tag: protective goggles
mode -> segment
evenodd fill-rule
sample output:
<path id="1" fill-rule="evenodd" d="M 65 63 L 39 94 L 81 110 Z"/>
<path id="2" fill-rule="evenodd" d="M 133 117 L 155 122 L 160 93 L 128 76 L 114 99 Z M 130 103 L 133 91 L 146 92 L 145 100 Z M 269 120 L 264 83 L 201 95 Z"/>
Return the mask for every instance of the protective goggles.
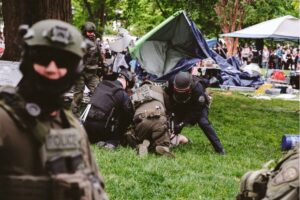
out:
<path id="1" fill-rule="evenodd" d="M 58 67 L 59 68 L 72 68 L 77 66 L 80 60 L 81 59 L 77 56 L 71 53 L 57 49 L 43 48 L 37 48 L 39 49 L 35 49 L 33 55 L 33 62 L 41 65 L 47 67 L 51 61 L 54 61 Z"/>

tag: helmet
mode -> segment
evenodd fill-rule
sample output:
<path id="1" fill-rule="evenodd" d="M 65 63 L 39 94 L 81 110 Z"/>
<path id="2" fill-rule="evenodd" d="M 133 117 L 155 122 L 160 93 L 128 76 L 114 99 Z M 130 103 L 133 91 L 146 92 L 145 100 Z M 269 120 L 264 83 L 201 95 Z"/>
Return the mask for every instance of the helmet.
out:
<path id="1" fill-rule="evenodd" d="M 191 98 L 192 80 L 192 75 L 188 72 L 178 72 L 180 73 L 176 74 L 174 79 L 173 86 L 173 96 L 174 100 L 181 103 L 185 103 Z"/>
<path id="2" fill-rule="evenodd" d="M 125 77 L 125 78 L 128 83 L 128 87 L 131 88 L 133 87 L 135 83 L 134 79 L 134 75 L 128 70 L 124 68 L 120 70 L 119 75 L 121 75 Z"/>
<path id="3" fill-rule="evenodd" d="M 84 36 L 85 37 L 93 41 L 95 40 L 96 34 L 95 36 L 96 27 L 94 23 L 90 22 L 86 22 L 83 27 L 82 33 Z"/>
<path id="4" fill-rule="evenodd" d="M 65 22 L 57 20 L 51 19 L 43 20 L 36 23 L 30 28 L 27 26 L 22 25 L 19 29 L 23 32 L 23 39 L 25 44 L 30 47 L 35 46 L 43 46 L 50 47 L 58 49 L 72 53 L 82 58 L 85 53 L 86 45 L 79 31 L 73 26 Z"/>
<path id="5" fill-rule="evenodd" d="M 83 30 L 85 32 L 95 32 L 96 31 L 96 27 L 94 23 L 90 22 L 86 22 L 84 25 Z"/>
<path id="6" fill-rule="evenodd" d="M 83 40 L 81 33 L 74 26 L 62 21 L 49 19 L 40 21 L 32 25 L 32 27 L 25 25 L 20 26 L 19 30 L 23 37 L 24 43 L 24 49 L 19 69 L 24 74 L 18 86 L 20 92 L 26 101 L 36 103 L 44 113 L 50 113 L 58 108 L 62 108 L 63 104 L 62 95 L 69 90 L 83 69 L 83 65 L 81 63 L 82 58 L 85 53 L 86 44 Z M 34 68 L 34 64 L 40 64 L 43 66 L 47 66 L 51 60 L 55 61 L 58 67 L 63 67 L 68 69 L 66 75 L 56 80 L 49 79 L 46 77 L 40 75 Z"/>

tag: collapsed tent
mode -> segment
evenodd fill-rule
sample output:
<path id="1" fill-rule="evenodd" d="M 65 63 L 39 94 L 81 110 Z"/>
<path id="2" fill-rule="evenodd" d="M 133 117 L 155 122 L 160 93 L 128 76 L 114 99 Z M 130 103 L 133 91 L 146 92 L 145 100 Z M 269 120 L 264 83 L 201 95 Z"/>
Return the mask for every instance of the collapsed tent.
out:
<path id="1" fill-rule="evenodd" d="M 238 76 L 243 73 L 237 69 L 238 67 L 231 65 L 223 58 L 209 48 L 207 43 L 203 37 L 200 30 L 196 27 L 195 23 L 189 19 L 184 11 L 178 11 L 142 37 L 136 42 L 135 47 L 130 49 L 132 57 L 136 58 L 140 64 L 142 69 L 146 71 L 151 79 L 158 80 L 167 80 L 179 71 L 188 70 L 195 64 L 201 60 L 207 58 L 212 58 L 222 68 L 222 79 L 224 80 L 223 84 L 227 85 L 244 86 L 250 86 L 259 85 L 263 83 L 260 79 L 260 77 L 254 77 L 250 75 L 247 77 L 245 82 Z"/>

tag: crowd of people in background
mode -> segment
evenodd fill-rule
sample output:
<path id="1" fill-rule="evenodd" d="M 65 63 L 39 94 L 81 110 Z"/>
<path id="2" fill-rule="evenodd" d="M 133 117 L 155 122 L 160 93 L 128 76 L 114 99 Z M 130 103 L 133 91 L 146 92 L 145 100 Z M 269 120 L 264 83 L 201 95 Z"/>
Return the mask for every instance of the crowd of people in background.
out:
<path id="1" fill-rule="evenodd" d="M 2 31 L 0 31 L 0 57 L 3 55 L 5 47 L 5 45 L 4 40 L 5 42 L 4 36 Z"/>
<path id="2" fill-rule="evenodd" d="M 264 46 L 262 50 L 257 51 L 257 49 L 253 46 L 255 45 L 250 45 L 246 42 L 239 50 L 239 54 L 238 52 L 239 57 L 243 64 L 249 64 L 254 58 L 261 68 L 266 68 L 270 69 L 293 70 L 300 70 L 300 65 L 299 48 L 288 45 L 285 45 L 277 44 L 276 48 L 273 48 L 269 46 L 265 45 Z"/>

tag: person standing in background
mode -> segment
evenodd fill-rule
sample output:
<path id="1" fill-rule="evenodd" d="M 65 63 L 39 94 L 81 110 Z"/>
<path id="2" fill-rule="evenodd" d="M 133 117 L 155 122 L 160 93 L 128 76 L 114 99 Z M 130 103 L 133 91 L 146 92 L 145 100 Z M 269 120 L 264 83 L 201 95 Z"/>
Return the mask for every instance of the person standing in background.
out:
<path id="1" fill-rule="evenodd" d="M 87 52 L 84 56 L 83 59 L 84 69 L 81 75 L 74 85 L 74 92 L 73 99 L 71 103 L 71 108 L 73 113 L 78 117 L 79 117 L 80 113 L 81 102 L 83 98 L 83 95 L 84 91 L 86 85 L 90 91 L 91 95 L 93 93 L 95 89 L 99 82 L 99 78 L 97 74 L 98 67 L 100 66 L 103 61 L 101 47 L 97 41 L 96 40 L 96 34 L 95 36 L 96 27 L 94 23 L 90 22 L 86 22 L 83 28 L 83 34 L 85 38 L 89 41 L 89 44 Z"/>
<path id="2" fill-rule="evenodd" d="M 268 66 L 269 61 L 270 53 L 267 47 L 265 45 L 262 52 L 262 68 L 267 68 Z"/>

